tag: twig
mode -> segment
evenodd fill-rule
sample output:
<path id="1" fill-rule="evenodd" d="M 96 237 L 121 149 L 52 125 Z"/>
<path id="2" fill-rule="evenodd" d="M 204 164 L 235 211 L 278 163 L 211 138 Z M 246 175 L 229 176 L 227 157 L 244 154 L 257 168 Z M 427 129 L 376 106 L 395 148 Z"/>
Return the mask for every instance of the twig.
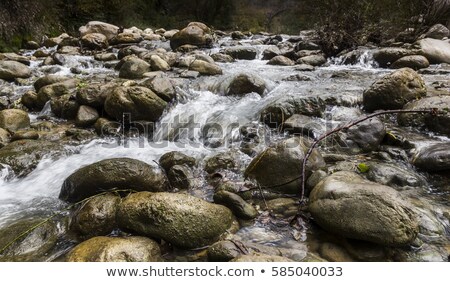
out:
<path id="1" fill-rule="evenodd" d="M 382 111 L 371 114 L 342 126 L 336 128 L 330 131 L 325 133 L 315 140 L 307 152 L 303 161 L 301 179 L 302 177 L 302 182 L 300 202 L 303 202 L 304 199 L 306 178 L 306 164 L 314 149 L 321 141 L 334 134 L 343 130 L 347 130 L 352 127 L 367 120 L 377 116 L 390 114 L 407 113 L 429 113 L 433 115 L 437 115 L 438 111 L 435 107 L 431 109 L 411 110 L 392 110 Z"/>

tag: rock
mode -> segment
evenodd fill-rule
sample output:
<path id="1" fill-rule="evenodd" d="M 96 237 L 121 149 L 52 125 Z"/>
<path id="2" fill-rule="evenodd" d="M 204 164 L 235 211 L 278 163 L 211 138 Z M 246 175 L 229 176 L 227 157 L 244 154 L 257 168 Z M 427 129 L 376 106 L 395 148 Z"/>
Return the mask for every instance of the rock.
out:
<path id="1" fill-rule="evenodd" d="M 82 37 L 88 34 L 94 33 L 98 33 L 102 34 L 107 37 L 108 41 L 115 37 L 118 33 L 119 31 L 119 27 L 106 23 L 98 21 L 91 21 L 85 26 L 80 27 L 79 31 L 81 36 Z"/>
<path id="2" fill-rule="evenodd" d="M 116 136 L 119 134 L 121 127 L 121 123 L 117 122 L 110 121 L 104 118 L 99 118 L 94 125 L 95 130 L 97 134 L 101 137 L 110 136 Z"/>
<path id="3" fill-rule="evenodd" d="M 450 136 L 450 114 L 449 110 L 450 106 L 450 96 L 436 96 L 432 97 L 428 97 L 421 99 L 417 101 L 412 101 L 405 105 L 404 109 L 407 110 L 433 109 L 437 109 L 437 114 L 427 113 L 422 114 L 418 113 L 402 113 L 398 115 L 398 123 L 403 126 L 413 126 L 425 128 L 430 130 Z"/>
<path id="4" fill-rule="evenodd" d="M 270 60 L 275 57 L 280 55 L 281 51 L 277 46 L 274 46 L 272 45 L 268 47 L 263 51 L 262 58 L 264 60 Z"/>
<path id="5" fill-rule="evenodd" d="M 226 77 L 218 83 L 215 87 L 214 91 L 227 96 L 233 95 L 237 95 L 242 96 L 246 94 L 253 93 L 257 93 L 263 95 L 267 89 L 267 85 L 265 80 L 256 74 L 238 73 L 230 76 Z"/>
<path id="6" fill-rule="evenodd" d="M 2 128 L 0 128 L 0 149 L 5 146 L 9 143 L 11 137 L 9 132 Z"/>
<path id="7" fill-rule="evenodd" d="M 386 130 L 385 126 L 383 122 L 377 118 L 372 118 L 350 128 L 344 133 L 341 136 L 344 142 L 345 143 L 337 145 L 344 149 L 348 149 L 353 150 L 357 153 L 362 152 L 369 152 L 374 151 L 378 149 L 386 134 Z"/>
<path id="8" fill-rule="evenodd" d="M 137 120 L 156 121 L 160 118 L 164 111 L 167 103 L 150 90 L 147 88 L 136 86 L 130 87 L 122 86 L 114 89 L 106 99 L 104 107 L 106 112 L 117 120 L 122 121 L 124 114 L 130 114 L 132 120 L 136 121 Z"/>
<path id="9" fill-rule="evenodd" d="M 166 39 L 170 39 L 171 38 L 178 32 L 180 31 L 177 29 L 171 29 L 173 30 L 166 31 L 163 35 Z"/>
<path id="10" fill-rule="evenodd" d="M 112 53 L 101 53 L 93 55 L 95 60 L 96 60 L 105 62 L 117 60 L 117 58 L 116 54 Z"/>
<path id="11" fill-rule="evenodd" d="M 259 212 L 255 209 L 252 205 L 248 203 L 236 194 L 226 191 L 222 190 L 214 193 L 214 202 L 218 204 L 222 204 L 232 210 L 234 214 L 239 218 L 244 219 L 253 219 L 257 217 Z"/>
<path id="12" fill-rule="evenodd" d="M 272 65 L 287 66 L 291 66 L 295 65 L 295 62 L 288 58 L 281 55 L 278 55 L 269 60 L 268 65 Z"/>
<path id="13" fill-rule="evenodd" d="M 21 63 L 14 61 L 0 61 L 0 79 L 11 81 L 17 78 L 28 78 L 31 76 L 31 72 L 29 68 L 25 65 Z"/>
<path id="14" fill-rule="evenodd" d="M 316 120 L 310 117 L 303 115 L 294 114 L 285 121 L 282 126 L 283 131 L 285 131 L 291 134 L 300 134 L 311 137 L 316 138 L 324 133 L 324 126 Z"/>
<path id="15" fill-rule="evenodd" d="M 303 160 L 310 146 L 309 142 L 301 137 L 294 137 L 289 139 L 279 142 L 271 146 L 254 158 L 245 171 L 245 177 L 253 178 L 264 188 L 276 192 L 288 194 L 299 194 L 301 185 L 301 176 Z M 326 164 L 318 150 L 314 149 L 307 163 L 306 172 L 306 177 L 309 177 L 313 171 L 319 169 Z"/>
<path id="16" fill-rule="evenodd" d="M 58 59 L 54 59 L 59 57 L 56 56 L 60 54 L 69 55 L 81 55 L 81 51 L 80 47 L 69 46 L 65 46 L 58 49 L 57 53 L 54 53 L 53 58 L 57 64 L 64 65 L 66 64 L 66 59 L 62 60 Z M 67 58 L 64 56 L 60 57 L 58 58 Z"/>
<path id="17" fill-rule="evenodd" d="M 60 97 L 64 95 L 69 95 L 75 92 L 78 82 L 76 79 L 70 79 L 48 85 L 43 87 L 38 91 L 37 98 L 37 106 L 40 110 L 44 107 L 47 102 L 53 98 Z"/>
<path id="18" fill-rule="evenodd" d="M 296 66 L 295 69 L 297 71 L 306 72 L 304 71 L 308 72 L 316 70 L 315 69 L 315 67 L 307 64 L 300 64 Z"/>
<path id="19" fill-rule="evenodd" d="M 58 97 L 53 97 L 50 102 L 50 105 L 52 113 L 56 115 L 57 117 L 70 120 L 75 119 L 77 115 L 80 106 L 74 97 L 70 94 L 66 94 Z"/>
<path id="20" fill-rule="evenodd" d="M 230 56 L 235 59 L 244 60 L 253 60 L 257 57 L 257 52 L 256 48 L 252 47 L 238 46 L 234 46 L 236 47 L 229 47 L 224 50 L 225 54 Z"/>
<path id="21" fill-rule="evenodd" d="M 103 106 L 108 95 L 117 85 L 114 83 L 109 83 L 105 84 L 101 83 L 94 84 L 90 84 L 84 87 L 80 87 L 77 89 L 76 98 L 77 102 L 81 105 L 84 105 L 99 109 L 103 108 Z"/>
<path id="22" fill-rule="evenodd" d="M 143 39 L 140 34 L 136 33 L 122 32 L 124 33 L 120 33 L 110 40 L 111 44 L 117 45 L 124 44 L 132 44 L 141 42 Z"/>
<path id="23" fill-rule="evenodd" d="M 172 188 L 182 190 L 189 190 L 195 187 L 194 175 L 192 169 L 185 165 L 174 165 L 168 170 L 167 177 Z"/>
<path id="24" fill-rule="evenodd" d="M 236 159 L 236 155 L 232 152 L 224 152 L 215 155 L 207 159 L 206 159 L 204 168 L 207 173 L 212 174 L 220 170 L 235 170 L 238 166 Z"/>
<path id="25" fill-rule="evenodd" d="M 281 256 L 271 255 L 257 254 L 253 254 L 251 255 L 242 255 L 230 261 L 233 262 L 293 262 L 293 260 Z"/>
<path id="26" fill-rule="evenodd" d="M 288 218 L 294 216 L 298 213 L 299 208 L 298 203 L 298 201 L 292 198 L 278 198 L 267 201 L 267 208 L 270 212 L 272 214 L 277 217 Z"/>
<path id="27" fill-rule="evenodd" d="M 24 93 L 21 99 L 21 103 L 30 110 L 33 110 L 37 108 L 37 93 L 31 90 Z"/>
<path id="28" fill-rule="evenodd" d="M 229 240 L 223 240 L 225 241 L 220 241 L 215 243 L 208 248 L 208 260 L 214 262 L 227 262 L 243 254 L 243 253 L 237 245 L 233 242 Z"/>
<path id="29" fill-rule="evenodd" d="M 83 105 L 79 107 L 78 112 L 76 116 L 75 122 L 76 126 L 81 127 L 88 127 L 94 125 L 97 120 L 99 117 L 97 110 L 93 108 L 88 106 Z"/>
<path id="30" fill-rule="evenodd" d="M 157 55 L 151 55 L 150 60 L 151 70 L 154 71 L 169 71 L 171 68 L 169 64 L 159 56 Z"/>
<path id="31" fill-rule="evenodd" d="M 40 137 L 38 132 L 33 130 L 28 130 L 26 131 L 16 131 L 11 138 L 11 142 L 19 140 L 29 139 L 33 140 L 37 140 Z"/>
<path id="32" fill-rule="evenodd" d="M 61 147 L 56 143 L 51 142 L 47 141 L 33 140 L 21 140 L 19 141 L 12 142 L 0 149 L 0 163 L 8 165 L 12 168 L 15 174 L 19 177 L 25 176 L 31 172 L 38 164 L 42 160 L 44 156 L 49 156 L 56 155 L 60 154 Z"/>
<path id="33" fill-rule="evenodd" d="M 430 172 L 437 172 L 446 171 L 450 170 L 450 143 L 446 142 L 447 143 L 440 143 L 425 147 L 421 149 L 418 153 L 413 156 L 412 162 L 413 164 L 423 170 Z"/>
<path id="34" fill-rule="evenodd" d="M 140 84 L 142 86 L 146 87 L 150 89 L 157 95 L 162 99 L 167 102 L 169 102 L 173 101 L 176 97 L 176 92 L 174 87 L 171 81 L 168 77 L 162 76 L 155 76 L 155 77 L 147 79 Z"/>
<path id="35" fill-rule="evenodd" d="M 385 68 L 389 66 L 391 64 L 403 57 L 408 56 L 415 55 L 417 52 L 410 50 L 402 48 L 390 47 L 386 48 L 382 48 L 378 50 L 373 53 L 373 59 L 377 62 L 379 66 Z"/>
<path id="36" fill-rule="evenodd" d="M 117 195 L 111 193 L 109 194 L 100 195 L 89 200 L 84 203 L 79 208 L 72 217 L 71 228 L 73 230 L 79 234 L 84 238 L 90 238 L 98 236 L 105 236 L 111 233 L 117 227 L 116 218 L 116 214 L 121 198 Z"/>
<path id="37" fill-rule="evenodd" d="M 441 40 L 446 37 L 448 37 L 450 36 L 450 32 L 448 28 L 445 26 L 441 24 L 435 24 L 425 33 L 425 37 L 428 38 L 436 39 Z"/>
<path id="38" fill-rule="evenodd" d="M 322 55 L 311 55 L 300 58 L 297 62 L 297 64 L 305 64 L 313 66 L 320 66 L 326 63 L 327 62 L 326 58 Z"/>
<path id="39" fill-rule="evenodd" d="M 235 59 L 229 55 L 220 53 L 214 53 L 216 54 L 212 54 L 211 57 L 214 61 L 224 63 L 230 63 L 235 62 Z"/>
<path id="40" fill-rule="evenodd" d="M 2 253 L 0 255 L 0 261 L 19 262 L 42 262 L 47 260 L 50 256 L 49 254 L 56 245 L 59 236 L 57 227 L 55 222 L 51 221 L 48 221 L 42 224 L 45 219 L 26 219 L 24 220 L 20 220 L 4 228 L 0 229 L 0 249 L 2 249 Z M 38 224 L 42 225 L 28 232 L 22 237 L 16 240 L 17 236 L 25 232 Z M 5 246 L 15 240 L 14 243 L 3 250 Z"/>
<path id="41" fill-rule="evenodd" d="M 180 152 L 174 151 L 165 154 L 161 156 L 159 160 L 159 164 L 164 170 L 169 171 L 173 166 L 178 165 L 185 165 L 189 167 L 194 167 L 196 162 L 195 158 L 186 155 Z"/>
<path id="42" fill-rule="evenodd" d="M 413 70 L 409 68 L 403 68 L 385 76 L 370 86 L 363 94 L 363 103 L 365 110 L 371 112 L 377 110 L 388 110 L 401 109 L 407 102 L 424 97 L 427 92 L 424 81 L 420 75 L 419 75 Z"/>
<path id="43" fill-rule="evenodd" d="M 419 55 L 413 55 L 411 56 L 406 56 L 399 59 L 393 63 L 390 67 L 394 69 L 406 68 L 410 68 L 416 70 L 422 69 L 424 68 L 428 68 L 430 64 L 426 57 Z"/>
<path id="44" fill-rule="evenodd" d="M 194 60 L 189 66 L 189 70 L 197 71 L 198 72 L 202 75 L 219 75 L 223 73 L 221 68 L 217 65 L 213 63 L 206 62 L 202 60 Z"/>
<path id="45" fill-rule="evenodd" d="M 141 161 L 127 158 L 116 158 L 114 159 L 108 159 L 80 168 L 69 176 L 63 183 L 59 197 L 61 200 L 73 203 L 105 191 L 121 189 L 129 189 L 137 191 L 165 191 L 167 188 L 167 183 L 165 177 L 161 171 Z"/>
<path id="46" fill-rule="evenodd" d="M 234 40 L 241 40 L 246 38 L 246 36 L 240 31 L 233 31 L 231 34 L 231 38 Z"/>
<path id="47" fill-rule="evenodd" d="M 421 187 L 425 185 L 425 180 L 421 176 L 414 172 L 389 163 L 384 163 L 368 162 L 369 171 L 367 173 L 367 178 L 372 181 L 376 182 L 380 184 L 387 185 L 393 187 L 398 187 L 401 189 L 405 189 L 413 187 Z"/>
<path id="48" fill-rule="evenodd" d="M 121 78 L 134 79 L 138 79 L 142 78 L 144 73 L 149 72 L 151 69 L 151 65 L 149 64 L 145 61 L 141 59 L 135 57 L 131 57 L 126 60 L 123 64 L 120 69 L 119 76 Z"/>
<path id="49" fill-rule="evenodd" d="M 367 241 L 386 246 L 402 246 L 410 244 L 414 241 L 418 233 L 418 221 L 409 204 L 403 200 L 400 194 L 392 188 L 371 182 L 363 179 L 355 173 L 340 171 L 326 178 L 313 189 L 310 195 L 309 209 L 314 219 L 322 228 L 347 238 Z"/>
<path id="50" fill-rule="evenodd" d="M 181 30 L 172 36 L 170 40 L 170 47 L 174 50 L 178 49 L 178 47 L 182 46 L 187 44 L 197 46 L 203 48 L 211 48 L 213 43 L 213 37 L 209 33 L 209 28 L 204 28 L 203 26 L 195 25 L 188 25 L 187 27 Z"/>
<path id="51" fill-rule="evenodd" d="M 25 48 L 29 50 L 36 50 L 40 48 L 40 44 L 34 41 L 27 41 L 25 45 Z"/>
<path id="52" fill-rule="evenodd" d="M 232 212 L 223 206 L 212 204 L 198 198 L 185 194 L 161 193 L 154 193 L 143 192 L 130 195 L 121 202 L 117 216 L 120 227 L 135 231 L 135 232 L 156 238 L 160 238 L 181 248 L 186 248 L 190 249 L 203 247 L 216 242 L 232 225 L 233 221 Z"/>
<path id="53" fill-rule="evenodd" d="M 0 111 L 0 128 L 2 128 L 11 131 L 17 131 L 17 130 L 26 128 L 30 126 L 30 119 L 27 112 L 17 109 L 8 109 Z"/>
<path id="54" fill-rule="evenodd" d="M 106 36 L 100 33 L 91 33 L 84 35 L 81 39 L 81 43 L 84 48 L 86 48 L 94 50 L 100 50 L 108 48 L 109 44 L 108 45 L 108 40 Z"/>
<path id="55" fill-rule="evenodd" d="M 123 238 L 117 237 L 95 237 L 76 246 L 67 256 L 66 261 L 71 262 L 157 262 L 162 260 L 160 256 L 161 252 L 158 244 L 154 241 L 148 238 L 142 237 L 127 237 Z"/>
<path id="56" fill-rule="evenodd" d="M 450 43 L 445 41 L 429 38 L 424 38 L 426 39 L 419 40 L 416 44 L 419 49 L 419 53 L 424 56 L 428 59 L 430 63 L 434 64 L 438 64 L 445 63 L 450 64 Z"/>
<path id="57" fill-rule="evenodd" d="M 308 50 L 319 50 L 321 49 L 320 46 L 310 41 L 299 41 L 295 47 L 295 51 Z"/>
<path id="58" fill-rule="evenodd" d="M 330 262 L 353 262 L 354 260 L 346 250 L 342 247 L 332 243 L 326 242 L 321 245 L 319 250 L 320 256 Z"/>
<path id="59" fill-rule="evenodd" d="M 45 87 L 45 86 L 61 82 L 71 79 L 68 77 L 57 75 L 50 74 L 42 77 L 38 79 L 34 82 L 34 87 L 37 93 L 38 92 L 39 92 L 41 88 Z"/>

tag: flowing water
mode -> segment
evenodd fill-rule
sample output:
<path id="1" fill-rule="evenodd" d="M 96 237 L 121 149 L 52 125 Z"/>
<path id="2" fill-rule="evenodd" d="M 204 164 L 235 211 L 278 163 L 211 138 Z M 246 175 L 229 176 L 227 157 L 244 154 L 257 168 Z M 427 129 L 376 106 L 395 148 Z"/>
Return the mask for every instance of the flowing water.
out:
<path id="1" fill-rule="evenodd" d="M 8 167 L 0 167 L 0 227 L 8 224 L 19 218 L 38 215 L 48 216 L 63 209 L 66 205 L 57 199 L 63 181 L 76 170 L 84 166 L 107 158 L 126 157 L 141 160 L 155 166 L 160 156 L 171 151 L 181 151 L 198 159 L 200 163 L 207 157 L 219 152 L 228 150 L 232 147 L 239 147 L 239 142 L 229 142 L 227 146 L 212 148 L 204 146 L 201 129 L 207 123 L 219 124 L 223 128 L 230 128 L 225 139 L 229 141 L 237 140 L 238 130 L 230 126 L 234 123 L 241 125 L 258 120 L 260 111 L 272 101 L 289 94 L 306 95 L 318 95 L 327 94 L 341 97 L 348 106 L 357 107 L 362 97 L 362 92 L 376 80 L 391 71 L 378 68 L 371 58 L 371 52 L 366 50 L 355 65 L 343 65 L 341 59 L 330 60 L 326 65 L 311 72 L 296 71 L 296 66 L 271 66 L 261 59 L 261 53 L 267 46 L 258 45 L 259 58 L 251 61 L 238 61 L 234 63 L 219 63 L 224 71 L 223 76 L 207 78 L 201 78 L 181 84 L 178 90 L 179 95 L 178 102 L 170 106 L 156 127 L 154 138 L 150 140 L 130 139 L 126 146 L 117 143 L 116 139 L 97 139 L 76 145 L 68 146 L 64 154 L 56 158 L 44 158 L 30 174 L 23 178 L 16 178 Z M 294 240 L 288 223 L 282 221 L 269 224 L 261 219 L 254 224 L 241 229 L 237 235 L 244 240 L 269 245 L 306 250 L 304 240 Z M 263 95 L 249 94 L 242 98 L 221 96 L 213 93 L 218 82 L 234 73 L 256 73 L 266 81 L 269 91 Z M 64 67 L 58 67 L 56 74 L 72 76 L 71 69 L 78 68 L 82 73 L 76 77 L 87 79 L 97 75 L 116 77 L 117 73 L 96 61 L 90 56 L 70 56 Z M 442 192 L 434 194 L 427 191 L 414 196 L 424 197 L 429 204 L 437 207 L 448 200 L 448 194 Z M 192 133 L 174 138 L 171 133 L 179 127 L 191 121 L 198 124 Z M 12 87 L 17 98 L 33 87 L 5 84 L 1 87 Z M 426 142 L 449 142 L 445 137 L 421 133 L 426 138 Z M 424 75 L 428 85 L 436 80 L 446 79 L 446 75 Z M 38 63 L 33 62 L 31 67 L 36 74 L 43 75 L 48 67 L 39 67 Z M 196 193 L 206 198 L 208 193 L 200 192 L 211 188 L 204 182 Z M 29 114 L 33 121 L 49 111 Z M 250 157 L 243 156 L 241 161 L 246 164 L 252 161 Z M 306 233 L 303 230 L 299 236 L 304 239 Z"/>

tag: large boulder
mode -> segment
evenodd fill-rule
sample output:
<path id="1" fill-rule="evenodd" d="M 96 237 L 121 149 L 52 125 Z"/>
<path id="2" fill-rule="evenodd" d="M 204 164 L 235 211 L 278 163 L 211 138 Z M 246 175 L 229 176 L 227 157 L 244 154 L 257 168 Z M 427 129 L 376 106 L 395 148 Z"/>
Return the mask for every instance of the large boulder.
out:
<path id="1" fill-rule="evenodd" d="M 137 232 L 144 235 L 162 239 L 178 247 L 191 249 L 203 247 L 211 244 L 219 240 L 221 236 L 233 225 L 233 217 L 231 211 L 227 208 L 223 206 L 209 203 L 198 198 L 185 194 L 140 192 L 130 195 L 121 202 L 117 215 L 117 219 L 120 227 Z"/>
<path id="2" fill-rule="evenodd" d="M 81 37 L 85 36 L 85 35 L 94 33 L 98 33 L 102 34 L 107 37 L 108 40 L 110 40 L 117 35 L 119 31 L 119 27 L 106 23 L 98 21 L 91 21 L 86 25 L 79 28 L 79 30 Z"/>
<path id="3" fill-rule="evenodd" d="M 414 55 L 417 53 L 416 52 L 408 49 L 393 47 L 389 47 L 385 48 L 382 48 L 378 50 L 373 53 L 373 57 L 380 67 L 387 67 L 399 59 L 406 56 Z"/>
<path id="4" fill-rule="evenodd" d="M 13 80 L 17 78 L 28 78 L 31 76 L 31 72 L 29 68 L 25 65 L 19 62 L 13 61 L 0 61 L 0 79 L 1 79 L 9 81 Z"/>
<path id="5" fill-rule="evenodd" d="M 406 68 L 407 67 L 416 70 L 427 68 L 431 65 L 430 64 L 427 58 L 423 56 L 419 55 L 412 55 L 410 56 L 406 56 L 399 59 L 393 63 L 390 67 L 394 69 Z"/>
<path id="6" fill-rule="evenodd" d="M 56 116 L 60 118 L 71 120 L 71 119 L 75 119 L 78 112 L 80 106 L 79 105 L 75 98 L 70 94 L 66 94 L 58 97 L 55 97 L 51 98 L 50 105 L 52 113 Z"/>
<path id="7" fill-rule="evenodd" d="M 174 85 L 173 85 L 171 80 L 167 77 L 163 76 L 155 76 L 155 77 L 147 79 L 140 83 L 140 85 L 146 87 L 150 89 L 162 99 L 167 102 L 170 102 L 176 98 L 176 93 Z"/>
<path id="8" fill-rule="evenodd" d="M 51 74 L 49 75 L 48 75 L 41 77 L 34 82 L 34 87 L 37 93 L 39 90 L 45 86 L 61 82 L 71 79 L 70 77 L 63 76 Z"/>
<path id="9" fill-rule="evenodd" d="M 427 38 L 431 38 L 441 40 L 446 37 L 448 37 L 450 36 L 450 32 L 448 28 L 445 26 L 441 24 L 435 24 L 426 32 L 425 37 Z"/>
<path id="10" fill-rule="evenodd" d="M 66 261 L 71 262 L 155 262 L 162 261 L 159 245 L 154 241 L 148 238 L 142 237 L 127 237 L 123 238 L 117 237 L 95 237 L 76 246 L 67 256 Z"/>
<path id="11" fill-rule="evenodd" d="M 367 173 L 367 178 L 372 181 L 376 182 L 380 184 L 386 185 L 397 188 L 401 190 L 406 189 L 413 187 L 420 187 L 425 184 L 425 180 L 418 174 L 411 170 L 400 167 L 394 164 L 390 163 L 368 162 L 367 166 L 369 169 Z"/>
<path id="12" fill-rule="evenodd" d="M 337 146 L 341 149 L 345 151 L 349 151 L 354 153 L 369 152 L 377 150 L 384 138 L 386 133 L 386 129 L 384 123 L 380 119 L 376 118 L 372 118 L 356 125 L 352 127 L 345 131 L 340 132 L 339 136 L 342 142 L 338 142 Z"/>
<path id="13" fill-rule="evenodd" d="M 10 131 L 15 131 L 26 128 L 30 126 L 30 119 L 27 112 L 17 109 L 8 109 L 0 111 L 0 128 L 6 129 Z"/>
<path id="14" fill-rule="evenodd" d="M 180 152 L 174 151 L 172 151 L 161 156 L 159 160 L 159 164 L 164 170 L 169 171 L 173 166 L 180 165 L 184 165 L 189 167 L 193 167 L 196 163 L 196 162 L 195 158 L 186 155 Z"/>
<path id="15" fill-rule="evenodd" d="M 231 95 L 236 95 L 240 96 L 251 93 L 257 93 L 263 96 L 268 86 L 265 80 L 259 76 L 255 74 L 247 73 L 238 73 L 224 78 L 217 83 L 212 90 L 217 93 L 228 96 Z"/>
<path id="16" fill-rule="evenodd" d="M 404 109 L 407 110 L 436 109 L 436 113 L 402 113 L 398 115 L 398 121 L 400 125 L 405 126 L 412 126 L 425 128 L 430 130 L 450 136 L 450 96 L 435 96 L 433 97 L 428 97 L 415 101 L 410 102 L 405 105 Z"/>
<path id="17" fill-rule="evenodd" d="M 76 79 L 63 80 L 63 81 L 44 86 L 38 91 L 37 96 L 36 106 L 40 109 L 44 107 L 47 102 L 53 98 L 71 94 L 75 92 L 78 82 Z"/>
<path id="18" fill-rule="evenodd" d="M 302 173 L 303 161 L 311 143 L 301 137 L 294 137 L 289 139 L 279 142 L 271 146 L 254 158 L 245 171 L 245 176 L 255 179 L 263 188 L 277 192 L 289 194 L 299 194 L 302 181 Z M 306 179 L 310 176 L 313 171 L 324 167 L 325 163 L 321 155 L 318 150 L 314 149 L 308 160 L 306 168 Z"/>
<path id="19" fill-rule="evenodd" d="M 45 156 L 51 156 L 60 154 L 61 146 L 54 142 L 35 140 L 21 140 L 12 142 L 0 149 L 0 163 L 9 165 L 17 176 L 21 177 L 26 175 L 32 171 Z"/>
<path id="20" fill-rule="evenodd" d="M 203 25 L 193 24 L 191 23 L 185 28 L 174 34 L 170 39 L 170 45 L 173 50 L 175 50 L 179 47 L 187 44 L 196 46 L 204 48 L 211 48 L 214 41 L 210 33 L 209 28 Z"/>
<path id="21" fill-rule="evenodd" d="M 253 47 L 239 46 L 235 46 L 233 47 L 229 47 L 224 50 L 225 54 L 230 56 L 235 59 L 244 60 L 252 60 L 256 59 L 257 53 L 257 49 Z"/>
<path id="22" fill-rule="evenodd" d="M 119 76 L 120 78 L 133 79 L 138 79 L 142 78 L 144 73 L 151 71 L 151 65 L 145 61 L 136 57 L 129 57 L 131 58 L 126 58 L 120 69 Z"/>
<path id="23" fill-rule="evenodd" d="M 117 195 L 110 193 L 108 194 L 100 195 L 89 200 L 79 207 L 72 217 L 71 225 L 71 229 L 78 233 L 84 238 L 89 238 L 97 236 L 105 236 L 111 233 L 115 227 L 117 229 L 116 214 L 121 198 Z"/>
<path id="24" fill-rule="evenodd" d="M 365 110 L 372 112 L 376 110 L 388 110 L 401 109 L 404 105 L 410 101 L 424 97 L 427 92 L 424 81 L 420 75 L 410 68 L 403 68 L 385 76 L 370 86 L 363 94 L 363 103 Z"/>
<path id="25" fill-rule="evenodd" d="M 62 185 L 59 197 L 62 200 L 70 202 L 76 202 L 106 191 L 123 189 L 139 191 L 165 191 L 168 187 L 166 179 L 163 173 L 158 169 L 138 160 L 127 158 L 116 158 L 114 159 L 108 159 L 80 168 L 69 176 Z"/>
<path id="26" fill-rule="evenodd" d="M 96 109 L 89 106 L 81 105 L 78 109 L 75 120 L 75 125 L 79 127 L 88 127 L 94 125 L 97 120 L 99 117 L 99 115 Z"/>
<path id="27" fill-rule="evenodd" d="M 219 75 L 223 73 L 222 70 L 217 64 L 208 62 L 201 60 L 194 60 L 189 66 L 189 70 L 197 71 L 198 72 L 202 75 Z"/>
<path id="28" fill-rule="evenodd" d="M 133 121 L 135 120 L 157 121 L 163 113 L 167 103 L 156 95 L 154 92 L 147 88 L 138 86 L 130 87 L 122 86 L 114 89 L 106 99 L 104 107 L 106 112 L 120 122 L 125 114 L 130 114 Z"/>
<path id="29" fill-rule="evenodd" d="M 268 63 L 266 64 L 271 65 L 288 66 L 292 66 L 296 63 L 290 59 L 286 57 L 281 55 L 277 55 L 270 59 Z"/>
<path id="30" fill-rule="evenodd" d="M 404 200 L 398 192 L 389 187 L 365 180 L 353 172 L 338 172 L 322 180 L 311 192 L 309 209 L 314 219 L 322 228 L 347 238 L 362 240 L 389 246 L 402 246 L 410 244 L 414 241 L 419 231 L 418 220 L 410 205 Z"/>
<path id="31" fill-rule="evenodd" d="M 419 40 L 416 44 L 420 50 L 420 54 L 424 56 L 428 59 L 430 63 L 435 64 L 446 63 L 450 63 L 450 44 L 448 41 L 444 41 L 430 38 L 424 38 L 426 39 Z"/>
<path id="32" fill-rule="evenodd" d="M 435 172 L 450 171 L 450 143 L 446 142 L 447 143 L 440 143 L 429 146 L 424 147 L 413 157 L 412 162 L 413 164 L 423 170 L 431 172 Z"/>
<path id="33" fill-rule="evenodd" d="M 327 59 L 322 55 L 308 55 L 310 56 L 306 56 L 299 59 L 297 61 L 298 64 L 304 64 L 314 66 L 320 66 L 326 63 L 327 61 Z"/>
<path id="34" fill-rule="evenodd" d="M 84 35 L 81 39 L 81 42 L 82 46 L 89 49 L 98 50 L 106 49 L 109 45 L 108 43 L 108 39 L 104 34 L 98 33 L 92 33 Z"/>

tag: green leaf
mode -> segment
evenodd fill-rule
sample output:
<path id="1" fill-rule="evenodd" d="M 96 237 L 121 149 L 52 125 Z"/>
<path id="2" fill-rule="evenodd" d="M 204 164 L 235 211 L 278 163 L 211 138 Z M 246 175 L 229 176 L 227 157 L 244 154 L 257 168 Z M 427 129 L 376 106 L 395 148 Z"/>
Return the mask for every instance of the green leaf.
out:
<path id="1" fill-rule="evenodd" d="M 361 173 L 365 173 L 369 171 L 370 170 L 370 166 L 368 166 L 368 165 L 364 163 L 359 163 L 357 167 L 358 169 Z"/>

